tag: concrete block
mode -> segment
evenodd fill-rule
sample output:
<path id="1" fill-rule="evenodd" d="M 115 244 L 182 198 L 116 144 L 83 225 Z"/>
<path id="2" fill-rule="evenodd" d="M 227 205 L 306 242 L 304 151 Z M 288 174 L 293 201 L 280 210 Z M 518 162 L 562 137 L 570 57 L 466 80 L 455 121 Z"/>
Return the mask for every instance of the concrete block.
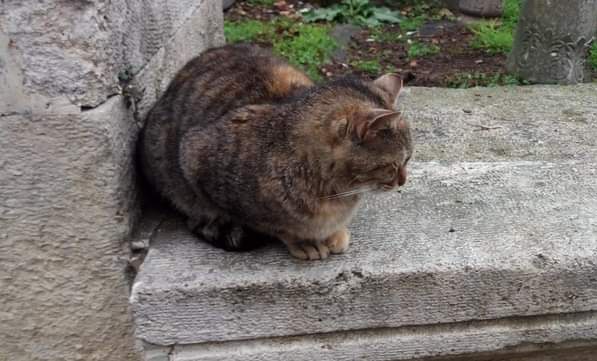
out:
<path id="1" fill-rule="evenodd" d="M 131 157 L 136 127 L 121 97 L 114 97 L 100 107 L 82 114 L 77 107 L 62 108 L 60 113 L 27 113 L 2 116 L 0 124 L 0 147 L 3 151 L 0 157 L 0 261 L 2 269 L 0 280 L 0 297 L 3 301 L 0 330 L 3 345 L 0 349 L 0 359 L 21 360 L 101 360 L 134 360 L 134 338 L 126 303 L 128 283 L 124 273 L 128 254 L 126 241 L 135 213 L 135 196 Z"/>
<path id="2" fill-rule="evenodd" d="M 138 360 L 128 306 L 129 276 L 126 271 L 129 253 L 128 237 L 138 212 L 132 155 L 138 127 L 120 92 L 117 74 L 130 68 L 145 74 L 138 81 L 139 87 L 151 89 L 168 81 L 176 69 L 206 48 L 222 43 L 222 15 L 220 1 L 204 0 L 92 1 L 3 2 L 0 6 L 0 168 L 0 334 L 0 360 L 30 361 L 47 360 Z M 159 92 L 146 93 L 142 101 L 152 102 Z"/>
<path id="3" fill-rule="evenodd" d="M 172 360 L 347 360 L 352 359 L 385 360 L 445 359 L 504 360 L 546 360 L 553 356 L 576 361 L 596 350 L 597 273 L 597 201 L 596 164 L 597 158 L 597 85 L 582 85 L 571 87 L 517 87 L 467 90 L 411 89 L 401 105 L 413 125 L 417 146 L 409 184 L 399 192 L 367 197 L 352 226 L 353 242 L 348 252 L 316 263 L 292 259 L 280 244 L 248 253 L 226 253 L 196 240 L 179 219 L 166 219 L 153 236 L 149 252 L 133 287 L 131 297 L 138 337 L 146 343 L 171 348 Z"/>

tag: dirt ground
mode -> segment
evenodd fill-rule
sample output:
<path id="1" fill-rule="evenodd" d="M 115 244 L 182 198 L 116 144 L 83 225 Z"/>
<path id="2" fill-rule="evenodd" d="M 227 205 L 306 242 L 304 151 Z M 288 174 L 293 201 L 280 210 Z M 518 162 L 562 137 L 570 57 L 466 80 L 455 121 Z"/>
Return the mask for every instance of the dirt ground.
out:
<path id="1" fill-rule="evenodd" d="M 506 57 L 502 54 L 490 54 L 483 50 L 475 49 L 470 45 L 473 37 L 472 33 L 466 26 L 454 19 L 427 20 L 415 31 L 402 31 L 399 25 L 387 25 L 377 29 L 362 28 L 352 32 L 349 44 L 341 51 L 339 56 L 333 56 L 331 62 L 320 67 L 321 74 L 329 79 L 347 74 L 357 74 L 361 76 L 374 77 L 384 72 L 396 72 L 409 79 L 409 85 L 420 86 L 462 87 L 504 82 Z M 299 21 L 299 11 L 313 5 L 295 0 L 277 1 L 272 5 L 261 5 L 244 1 L 237 1 L 225 14 L 226 20 L 270 20 L 283 16 Z M 434 48 L 433 53 L 421 56 L 409 56 L 408 48 L 414 43 L 427 48 Z M 367 63 L 374 63 L 367 68 Z M 357 66 L 364 63 L 366 66 Z"/>

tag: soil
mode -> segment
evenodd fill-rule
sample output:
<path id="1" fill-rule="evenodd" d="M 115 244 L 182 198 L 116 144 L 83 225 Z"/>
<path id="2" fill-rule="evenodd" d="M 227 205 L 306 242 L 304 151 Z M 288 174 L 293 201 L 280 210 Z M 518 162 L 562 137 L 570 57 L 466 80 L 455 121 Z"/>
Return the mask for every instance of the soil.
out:
<path id="1" fill-rule="evenodd" d="M 427 86 L 454 87 L 465 86 L 482 85 L 506 73 L 506 55 L 494 55 L 470 46 L 473 35 L 465 25 L 455 20 L 437 20 L 427 22 L 415 32 L 403 32 L 398 25 L 386 25 L 380 30 L 363 28 L 354 32 L 347 47 L 336 53 L 330 63 L 321 66 L 320 71 L 323 76 L 331 79 L 348 74 L 352 74 L 372 78 L 376 77 L 385 72 L 394 72 L 402 75 L 411 86 Z M 277 1 L 273 6 L 256 5 L 243 1 L 238 1 L 225 14 L 226 20 L 270 20 L 284 15 L 299 21 L 299 10 L 312 6 L 297 0 Z M 427 46 L 440 48 L 435 54 L 409 58 L 408 51 L 409 43 L 422 43 Z M 368 71 L 360 70 L 354 66 L 360 62 L 377 60 L 380 66 Z"/>

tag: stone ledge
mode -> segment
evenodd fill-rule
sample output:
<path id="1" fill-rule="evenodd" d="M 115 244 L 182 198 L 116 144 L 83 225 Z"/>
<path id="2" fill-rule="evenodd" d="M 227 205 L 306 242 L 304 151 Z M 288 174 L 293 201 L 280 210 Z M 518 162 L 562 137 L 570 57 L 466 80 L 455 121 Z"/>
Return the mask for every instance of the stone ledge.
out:
<path id="1" fill-rule="evenodd" d="M 512 163 L 455 163 L 447 166 L 435 163 L 418 164 L 412 168 L 412 184 L 402 192 L 372 197 L 365 201 L 352 225 L 353 241 L 349 252 L 322 262 L 304 262 L 292 259 L 282 247 L 275 246 L 247 254 L 226 253 L 199 242 L 184 229 L 184 224 L 174 220 L 166 222 L 160 227 L 133 289 L 132 303 L 137 325 L 137 336 L 150 343 L 164 345 L 307 334 L 369 328 L 393 327 L 596 310 L 597 304 L 597 243 L 594 221 L 597 217 L 597 201 L 585 195 L 597 194 L 597 183 L 593 182 L 597 171 L 583 163 L 516 162 Z"/>
<path id="2" fill-rule="evenodd" d="M 324 334 L 212 343 L 196 345 L 179 345 L 169 348 L 155 348 L 152 353 L 155 358 L 150 361 L 238 361 L 271 360 L 299 361 L 310 360 L 393 360 L 437 360 L 436 356 L 455 357 L 449 360 L 490 361 L 509 360 L 516 355 L 516 360 L 526 361 L 531 360 L 537 361 L 556 360 L 568 360 L 587 361 L 597 351 L 597 313 L 522 318 L 452 324 L 413 327 L 374 329 Z M 475 358 L 462 358 L 458 356 L 475 354 Z M 577 341 L 590 338 L 594 341 Z"/>
<path id="3" fill-rule="evenodd" d="M 434 89 L 412 89 L 403 107 L 414 125 L 418 146 L 410 183 L 400 192 L 368 197 L 352 225 L 353 243 L 348 252 L 318 263 L 293 260 L 279 244 L 246 254 L 225 253 L 196 240 L 178 219 L 167 219 L 153 236 L 151 248 L 132 289 L 131 302 L 137 326 L 137 337 L 146 342 L 147 359 L 161 360 L 164 354 L 176 361 L 296 359 L 347 360 L 370 355 L 373 360 L 402 360 L 435 357 L 480 357 L 486 353 L 507 355 L 569 348 L 579 351 L 568 355 L 585 354 L 597 344 L 594 313 L 597 309 L 597 201 L 596 164 L 597 156 L 597 85 L 585 85 L 574 87 L 539 87 L 456 90 Z M 314 358 L 314 350 L 324 350 L 327 356 Z M 544 360 L 531 355 L 520 360 Z M 503 360 L 519 358 L 504 355 Z M 328 349 L 323 339 L 330 338 Z"/>

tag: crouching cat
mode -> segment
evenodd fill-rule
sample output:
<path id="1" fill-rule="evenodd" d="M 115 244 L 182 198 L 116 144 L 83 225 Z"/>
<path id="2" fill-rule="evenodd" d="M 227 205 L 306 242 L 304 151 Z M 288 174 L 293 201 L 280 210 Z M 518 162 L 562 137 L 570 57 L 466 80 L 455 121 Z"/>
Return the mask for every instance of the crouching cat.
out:
<path id="1" fill-rule="evenodd" d="M 315 86 L 307 76 L 264 49 L 245 45 L 231 45 L 209 50 L 185 65 L 177 74 L 164 94 L 148 113 L 140 141 L 142 169 L 150 184 L 188 218 L 188 227 L 205 240 L 226 250 L 241 250 L 250 248 L 247 235 L 257 232 L 274 237 L 284 242 L 293 256 L 308 260 L 324 259 L 331 253 L 342 253 L 348 248 L 350 238 L 347 226 L 364 192 L 391 189 L 406 183 L 406 167 L 413 150 L 409 125 L 393 107 L 403 83 L 398 76 L 387 74 L 372 82 L 346 78 Z"/>

